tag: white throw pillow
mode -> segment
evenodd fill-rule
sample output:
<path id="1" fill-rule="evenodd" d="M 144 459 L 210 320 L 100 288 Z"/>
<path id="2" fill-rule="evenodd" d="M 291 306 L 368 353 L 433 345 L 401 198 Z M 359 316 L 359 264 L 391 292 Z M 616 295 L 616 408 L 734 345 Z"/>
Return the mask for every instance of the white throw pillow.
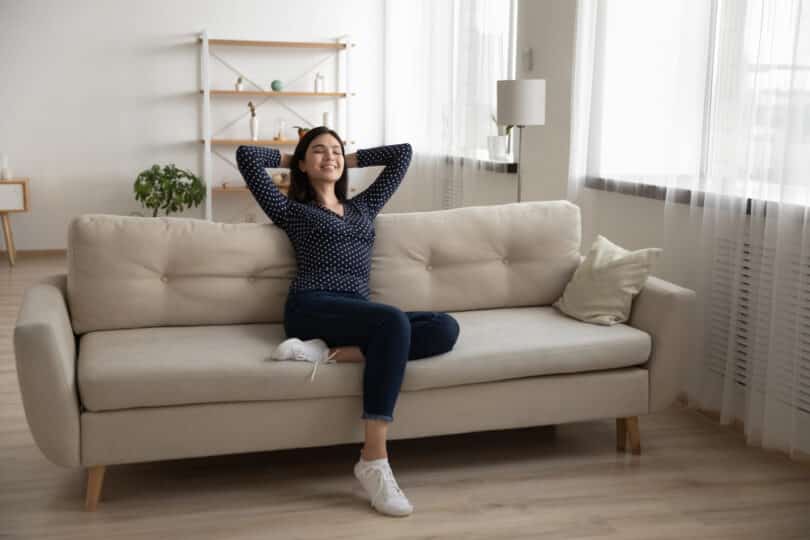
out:
<path id="1" fill-rule="evenodd" d="M 635 251 L 629 251 L 612 243 L 600 234 L 593 244 L 589 252 L 574 273 L 563 294 L 553 305 L 562 312 L 581 321 L 604 325 L 612 325 L 624 322 L 629 319 L 633 297 L 642 289 L 650 272 L 653 262 L 659 258 L 663 250 L 659 248 L 648 248 Z"/>

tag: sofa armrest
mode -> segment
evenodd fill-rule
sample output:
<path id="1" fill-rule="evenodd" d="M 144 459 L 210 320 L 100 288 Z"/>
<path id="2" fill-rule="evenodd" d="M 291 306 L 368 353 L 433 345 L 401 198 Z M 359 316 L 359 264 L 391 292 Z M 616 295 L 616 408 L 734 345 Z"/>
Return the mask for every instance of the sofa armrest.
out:
<path id="1" fill-rule="evenodd" d="M 17 374 L 26 418 L 36 444 L 47 458 L 55 464 L 67 467 L 80 467 L 80 405 L 76 385 L 76 343 L 66 302 L 66 275 L 55 275 L 44 279 L 25 290 L 14 331 L 14 347 Z"/>
<path id="2" fill-rule="evenodd" d="M 695 306 L 696 295 L 694 291 L 653 276 L 649 276 L 644 286 L 633 301 L 629 325 L 646 332 L 652 337 L 652 349 L 650 358 L 645 365 L 649 371 L 649 413 L 664 409 L 674 402 L 680 390 L 682 373 L 688 366 L 691 347 L 690 325 L 694 319 L 693 310 Z"/>

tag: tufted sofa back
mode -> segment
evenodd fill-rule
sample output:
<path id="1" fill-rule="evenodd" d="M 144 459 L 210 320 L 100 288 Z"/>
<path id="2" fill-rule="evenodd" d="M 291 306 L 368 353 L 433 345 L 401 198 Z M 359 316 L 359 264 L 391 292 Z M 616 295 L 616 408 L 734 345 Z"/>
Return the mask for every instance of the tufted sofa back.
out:
<path id="1" fill-rule="evenodd" d="M 284 232 L 271 224 L 223 224 L 188 218 L 147 218 L 87 213 L 74 218 L 69 225 L 67 294 L 73 327 L 77 334 L 98 330 L 162 326 L 281 322 L 289 284 L 296 272 L 294 251 Z M 578 264 L 581 231 L 579 207 L 565 201 L 544 201 L 421 212 L 378 215 L 370 281 L 371 300 L 395 305 L 404 310 L 456 311 L 549 304 L 559 297 Z"/>

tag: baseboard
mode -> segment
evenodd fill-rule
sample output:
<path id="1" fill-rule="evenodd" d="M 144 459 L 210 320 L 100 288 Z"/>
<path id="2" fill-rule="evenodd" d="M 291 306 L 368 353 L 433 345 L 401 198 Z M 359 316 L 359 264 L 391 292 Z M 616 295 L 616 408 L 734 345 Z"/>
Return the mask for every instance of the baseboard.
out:
<path id="1" fill-rule="evenodd" d="M 19 249 L 15 250 L 15 255 L 25 255 L 29 255 L 33 256 L 46 255 L 66 255 L 66 249 L 37 250 L 24 250 Z M 7 257 L 7 250 L 0 250 L 0 256 Z"/>

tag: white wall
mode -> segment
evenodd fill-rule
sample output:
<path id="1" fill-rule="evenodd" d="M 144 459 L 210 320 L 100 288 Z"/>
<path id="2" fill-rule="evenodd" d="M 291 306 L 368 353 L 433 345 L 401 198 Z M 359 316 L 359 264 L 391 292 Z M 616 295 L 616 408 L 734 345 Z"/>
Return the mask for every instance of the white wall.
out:
<path id="1" fill-rule="evenodd" d="M 570 95 L 574 50 L 574 25 L 576 10 L 576 0 L 521 0 L 518 7 L 517 78 L 538 78 L 546 80 L 546 118 L 544 126 L 528 126 L 523 129 L 524 137 L 520 167 L 523 171 L 521 177 L 523 200 L 553 200 L 566 198 L 566 186 L 568 171 L 570 120 Z M 522 53 L 527 47 L 533 50 L 534 68 L 529 70 Z"/>
<path id="2" fill-rule="evenodd" d="M 74 215 L 93 212 L 123 214 L 144 210 L 134 198 L 132 185 L 139 172 L 155 163 L 172 163 L 202 174 L 199 60 L 198 32 L 207 28 L 211 37 L 270 40 L 323 41 L 349 33 L 356 44 L 350 68 L 357 97 L 353 102 L 352 135 L 360 147 L 382 144 L 382 3 L 377 0 L 343 0 L 339 3 L 314 0 L 241 0 L 232 3 L 219 0 L 140 0 L 136 2 L 117 0 L 0 0 L 0 152 L 8 155 L 13 174 L 30 178 L 31 212 L 11 215 L 16 247 L 21 250 L 66 248 L 66 226 Z M 233 214 L 257 208 L 248 193 L 215 195 L 215 206 Z M 262 77 L 272 81 L 280 70 L 286 76 L 309 65 L 304 57 L 292 55 L 266 65 Z M 263 127 L 271 128 L 275 114 L 259 111 Z M 203 218 L 203 205 L 179 215 Z M 216 157 L 222 178 L 227 177 L 227 166 Z M 314 113 L 310 119 L 319 123 L 320 115 Z M 230 103 L 222 107 L 244 107 Z"/>

